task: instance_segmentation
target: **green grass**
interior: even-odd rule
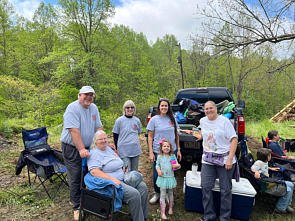
[[[28,181],[26,167],[19,176],[14,176],[15,170],[15,164],[18,158],[20,152],[23,148],[21,137],[21,133],[17,133],[19,147],[14,147],[13,145],[9,145],[0,152],[0,172],[2,181],[1,186],[5,187],[0,190],[0,220],[52,220],[67,221],[72,219],[72,209],[69,203],[69,191],[63,184],[57,196],[53,201],[49,200],[45,192],[41,187],[37,188],[28,186]],[[295,125],[295,122],[272,123],[268,120],[264,120],[259,122],[246,122],[246,136],[256,138],[260,144],[260,136],[266,137],[268,130],[278,130],[283,137],[295,139],[295,130],[287,125]],[[176,202],[174,209],[174,215],[168,218],[172,221],[197,220],[203,215],[199,213],[186,211],[184,207],[185,196],[182,192],[182,187],[183,177],[186,171],[182,170],[176,173],[178,185],[174,191]],[[256,203],[251,214],[251,220],[270,220],[277,221],[294,220],[294,215],[276,216],[272,215],[268,207],[272,205],[269,201],[266,202],[257,197]],[[152,165],[148,163],[148,154],[146,142],[142,142],[143,153],[140,160],[141,168],[145,175],[144,179],[146,183],[149,183],[149,192],[152,193],[151,176],[151,169]],[[53,127],[47,127],[49,135],[49,144],[55,146],[60,144],[60,138],[62,125]],[[149,205],[149,221],[156,221],[160,220],[159,205]],[[129,216],[121,216],[117,213],[114,220],[126,221],[131,219]],[[48,187],[51,193],[60,183],[48,183]],[[96,217],[89,215],[86,220],[92,221],[101,220]],[[36,128],[30,125],[25,129],[31,129]],[[287,153],[290,155],[295,155],[295,153]],[[295,200],[293,196],[293,207]]]
[[[57,126],[52,127],[48,128],[47,127],[48,136],[49,134],[48,143],[53,144],[60,144],[60,137],[62,132],[63,126],[64,125],[59,125]]]
[[[6,151],[1,151],[0,154],[0,160],[1,164],[0,165],[0,169],[3,170],[2,174],[11,174],[15,173],[15,166],[14,161],[15,163],[17,158],[18,159],[20,153],[19,150],[13,149]]]
[[[266,119],[267,120],[257,121],[252,121],[246,122],[246,136],[255,137],[259,139],[261,138],[261,136],[267,137],[267,133],[271,130],[275,130],[279,131],[279,134],[287,138],[288,139],[295,139],[295,129],[289,126],[290,125],[295,125],[295,121],[287,121],[279,123],[273,123]]]

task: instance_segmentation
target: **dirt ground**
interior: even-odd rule
[[[57,196],[53,201],[49,200],[45,192],[40,187],[37,189],[28,186],[27,171],[25,167],[19,176],[14,175],[15,167],[19,155],[23,147],[17,145],[16,141],[4,139],[0,136],[0,189],[0,220],[52,220],[65,221],[72,220],[72,210],[69,201],[69,193],[66,186],[62,185]],[[185,198],[183,191],[183,181],[187,170],[191,169],[184,165],[181,169],[175,172],[175,176],[178,184],[174,191],[175,203],[174,212],[173,216],[169,216],[169,220],[180,221],[197,221],[203,216],[200,213],[187,211],[184,206]],[[295,215],[280,215],[272,214],[272,209],[275,202],[274,198],[259,194],[255,196],[255,203],[251,215],[250,220],[295,220]],[[153,191],[152,178],[152,164],[149,162],[146,141],[144,136],[141,136],[141,142],[143,153],[140,158],[139,170],[144,176],[144,180],[148,187],[151,196]],[[160,215],[159,204],[154,205],[149,205],[149,216],[148,221],[152,221],[161,220]],[[261,141],[249,137],[248,142],[248,147],[254,151],[261,146]],[[117,213],[113,220],[124,221],[129,221],[131,217]],[[98,218],[90,215],[84,220],[101,220]],[[53,191],[52,187],[56,187],[55,184],[48,184],[49,191]],[[60,148],[60,144],[52,144],[51,146],[58,149]]]

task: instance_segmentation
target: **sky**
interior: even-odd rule
[[[202,2],[204,3],[208,0],[114,0],[115,6],[115,16],[109,20],[112,23],[119,24],[123,24],[129,27],[136,32],[142,32],[147,38],[150,43],[155,42],[157,38],[161,38],[166,34],[173,34],[180,43],[183,48],[188,48],[191,43],[189,39],[190,35],[194,34],[201,24],[200,20],[196,18],[197,2]],[[13,4],[17,13],[29,19],[32,19],[34,12],[38,7],[41,1],[42,0],[10,0]],[[57,4],[57,0],[44,0],[46,3]]]
[[[137,32],[143,32],[149,41],[155,42],[159,36],[160,39],[167,34],[171,34],[175,35],[177,40],[181,43],[182,47],[187,47],[190,43],[189,38],[198,28],[201,25],[200,20],[197,19],[196,14],[197,7],[196,0],[121,0],[122,5],[116,7],[116,14],[111,20],[112,23],[127,25]],[[203,0],[204,3],[207,0]]]
[[[190,37],[196,34],[202,30],[201,26],[202,18],[198,17],[197,11],[199,6],[201,8],[206,7],[208,0],[113,0],[115,7],[115,15],[109,21],[114,24],[122,24],[139,33],[142,32],[147,38],[150,43],[154,43],[159,38],[163,38],[167,34],[173,34],[180,43],[182,48],[189,49],[191,45]],[[32,19],[34,12],[38,7],[41,1],[42,0],[10,0],[14,6],[16,12],[28,19]],[[285,50],[278,48],[278,56],[280,57],[288,55]],[[43,0],[47,3],[51,3],[52,5],[56,5],[58,0]],[[245,0],[249,4],[253,4],[258,0]]]

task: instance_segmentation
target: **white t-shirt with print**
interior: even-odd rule
[[[264,175],[268,177],[269,176],[268,169],[268,162],[264,162],[260,160],[257,160],[251,167],[251,169],[258,171],[259,173]]]
[[[203,139],[203,151],[206,152],[211,152],[219,154],[223,154],[229,152],[230,150],[230,145],[232,138],[237,137],[237,135],[233,126],[229,119],[223,116],[219,115],[217,119],[212,121],[211,121],[206,117],[208,116],[204,117],[200,120],[200,126]],[[236,161],[235,155],[232,162],[235,163]],[[226,162],[227,158],[225,155],[224,159],[224,163]],[[208,163],[202,160],[202,163]]]

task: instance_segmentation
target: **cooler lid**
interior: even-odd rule
[[[241,195],[254,196],[256,195],[256,191],[249,181],[248,179],[244,178],[240,178],[239,183],[238,181],[237,183],[235,179],[232,180],[232,193],[238,194]]]
[[[234,194],[250,196],[255,196],[256,194],[256,192],[254,188],[251,184],[248,179],[244,178],[240,178],[240,181],[238,182],[237,183],[235,179],[232,180],[232,193]],[[201,173],[199,172],[194,173],[191,171],[187,171],[186,174],[186,185],[190,187],[199,188],[201,188]],[[215,191],[220,191],[219,180],[218,178],[215,183],[215,185],[213,189]]]

